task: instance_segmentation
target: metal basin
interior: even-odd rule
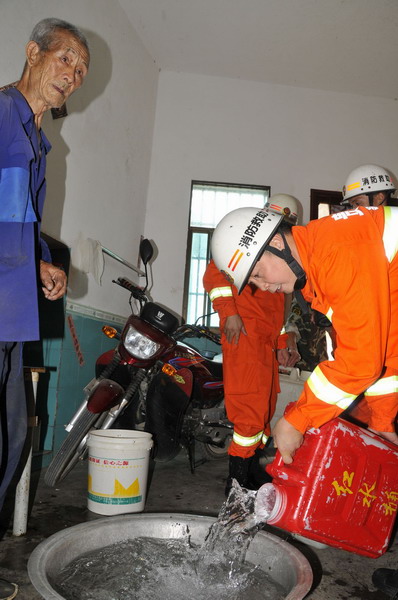
[[[189,526],[192,543],[202,544],[209,529],[216,519],[198,515],[156,513],[144,513],[137,515],[122,515],[86,522],[58,532],[37,546],[28,560],[28,571],[32,584],[45,600],[65,600],[63,596],[56,592],[52,584],[61,570],[73,560],[87,552],[99,549],[111,544],[140,537],[167,538],[183,538]],[[267,532],[259,532],[251,543],[246,556],[247,561],[258,565],[265,570],[270,577],[284,588],[286,593],[285,600],[302,600],[312,585],[312,570],[306,558],[290,544]]]

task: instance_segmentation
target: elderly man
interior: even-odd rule
[[[5,495],[18,463],[26,436],[26,406],[23,381],[22,342],[39,339],[38,294],[42,293],[50,302],[61,298],[66,290],[66,276],[63,270],[52,265],[49,250],[40,238],[40,226],[45,196],[46,155],[51,147],[41,128],[42,117],[48,109],[61,107],[70,95],[81,86],[88,71],[89,51],[86,37],[74,26],[58,19],[44,19],[35,26],[26,47],[26,60],[20,82],[0,93],[0,347],[0,458],[0,511],[3,504]],[[0,579],[0,598],[15,598],[17,586]]]

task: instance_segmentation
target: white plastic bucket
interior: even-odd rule
[[[150,452],[153,445],[151,434],[145,432],[117,429],[93,431],[89,434],[88,441],[89,454],[88,463],[88,509],[93,512],[104,515],[112,515],[137,512],[143,511],[145,504]]]

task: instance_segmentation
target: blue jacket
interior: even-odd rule
[[[39,339],[38,293],[42,293],[38,277],[38,266],[40,258],[51,262],[51,257],[47,246],[40,238],[40,227],[46,188],[45,176],[46,164],[46,155],[51,147],[43,132],[38,137],[35,125],[33,112],[22,94],[14,87],[0,93],[0,341],[26,341]]]

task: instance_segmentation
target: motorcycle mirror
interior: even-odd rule
[[[149,240],[145,238],[140,242],[140,246],[139,249],[141,259],[145,265],[150,261],[153,255],[154,250],[150,240]]]

